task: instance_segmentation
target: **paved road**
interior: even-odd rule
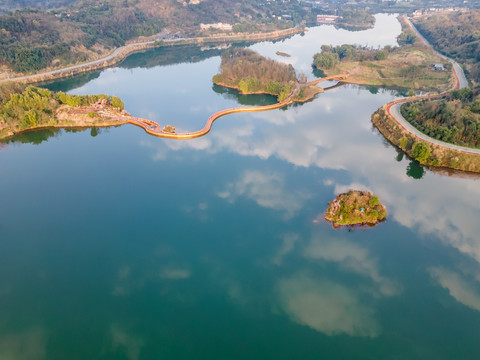
[[[459,146],[441,141],[430,137],[420,131],[410,124],[402,115],[400,111],[400,108],[403,103],[413,101],[418,101],[422,99],[417,97],[415,98],[410,98],[398,100],[392,103],[387,106],[387,112],[402,128],[410,133],[414,136],[429,143],[466,153],[480,155],[480,149],[476,149],[467,147]],[[457,79],[457,90],[468,86],[468,82],[462,69],[458,63],[444,55],[437,52],[438,55],[452,63],[454,70],[454,74]],[[432,45],[423,37],[412,23],[405,17],[404,17],[407,22],[424,43],[427,47]],[[434,96],[430,97],[434,99]]]
[[[0,80],[0,83],[6,81],[22,81],[37,78],[35,77],[52,76],[79,70],[104,63],[114,59],[124,50],[133,49],[138,46],[153,45],[155,41],[151,41],[141,42],[129,44],[118,48],[109,55],[103,58],[85,63],[79,64],[64,68],[30,75]],[[260,33],[258,34],[236,35],[227,35],[208,38],[209,37],[183,38],[169,39],[163,40],[163,42],[170,45],[179,42],[192,42],[192,41],[201,43],[205,41],[211,42],[216,41],[220,42],[225,41],[240,41],[248,40],[263,39],[266,37],[276,37],[287,36],[292,33],[300,31],[298,27],[288,29],[275,31],[265,34]]]
[[[440,53],[434,49],[435,53],[444,59],[450,62],[452,65],[456,74],[457,80],[457,89],[462,89],[460,88],[468,87],[468,81],[462,68],[457,62],[450,58]],[[411,21],[404,15],[405,22],[406,21],[413,31],[414,31],[424,44],[433,48],[433,47],[426,38],[422,35]]]
[[[401,115],[400,108],[402,104],[412,100],[405,99],[391,104],[387,107],[387,111],[390,116],[404,129],[412,134],[412,135],[429,143],[437,145],[466,153],[480,155],[480,149],[476,149],[467,147],[459,146],[441,141],[430,137],[423,133],[417,129],[412,125]]]

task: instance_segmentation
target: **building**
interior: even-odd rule
[[[317,15],[317,23],[328,24],[332,24],[336,22],[339,17],[340,16],[332,15]]]
[[[204,23],[200,24],[200,29],[203,30],[208,30],[211,28],[212,28],[224,31],[231,31],[232,29],[232,25],[228,24],[221,23],[211,24],[202,24]]]
[[[433,64],[433,66],[434,70],[439,71],[445,71],[445,68],[443,64],[439,63],[437,63]]]

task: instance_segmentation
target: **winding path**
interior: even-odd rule
[[[161,126],[157,122],[150,120],[135,117],[121,118],[129,123],[142,128],[149,134],[155,136],[165,138],[176,139],[180,140],[197,138],[205,135],[210,131],[214,121],[223,116],[235,113],[258,112],[276,109],[292,104],[294,102],[294,98],[299,92],[302,86],[314,86],[321,82],[331,80],[344,80],[350,75],[346,74],[339,74],[315,80],[302,84],[297,83],[295,88],[285,100],[275,104],[263,106],[241,107],[225,109],[212,114],[208,119],[203,129],[194,132],[184,133],[173,133],[162,130]],[[334,89],[335,86],[329,87]]]
[[[110,61],[115,60],[120,60],[132,53],[143,50],[147,47],[151,47],[155,45],[156,39],[148,41],[133,43],[117,48],[109,55],[100,59],[59,69],[23,76],[11,78],[0,79],[0,82],[10,81],[27,82],[33,83],[43,81],[46,79],[51,80],[54,78],[72,75],[84,71],[106,67],[113,65]],[[267,33],[257,33],[242,35],[230,35],[206,37],[176,38],[161,40],[167,45],[173,45],[177,43],[196,43],[201,44],[203,43],[228,42],[258,40],[284,37],[302,31],[300,27],[296,27],[287,29],[274,31]],[[121,57],[122,52],[125,52]]]
[[[400,99],[388,104],[386,110],[388,114],[399,126],[412,135],[417,138],[434,145],[438,145],[446,148],[470,154],[480,155],[480,149],[466,147],[444,142],[430,137],[419,130],[409,123],[403,116],[400,111],[401,105],[407,102],[419,101],[424,100],[438,98],[442,96],[441,94],[439,95],[427,95],[425,96]],[[460,89],[468,87],[468,81],[465,76],[463,70],[459,64],[453,60],[440,53],[435,51],[439,56],[449,61],[453,67],[453,73],[457,80],[456,89]],[[432,46],[420,33],[416,27],[412,24],[410,20],[404,17],[405,20],[425,45]]]

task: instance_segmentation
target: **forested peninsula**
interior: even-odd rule
[[[336,24],[340,27],[351,31],[360,30],[365,30],[371,28],[375,25],[375,17],[371,14],[364,10],[358,9],[339,10],[338,13],[339,17]]]
[[[305,75],[300,75],[300,79],[297,79],[297,75],[292,65],[289,65],[266,58],[249,49],[239,48],[233,48],[223,52],[220,68],[220,73],[214,76],[212,80],[216,85],[237,89],[243,94],[269,94],[277,97],[278,102],[282,102],[292,95],[295,90],[298,90],[292,100],[299,102],[303,102],[313,98],[316,94],[320,93],[324,90],[308,83]]]
[[[21,84],[10,82],[0,86],[0,140],[7,139],[19,133],[43,128],[60,127],[99,127],[119,125],[127,123],[123,118],[126,114],[123,102],[115,96],[101,95],[71,95],[60,92],[53,92],[49,90],[32,86],[25,86]]]

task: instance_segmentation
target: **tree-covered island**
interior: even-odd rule
[[[249,49],[239,48],[235,47],[228,50],[223,53],[220,67],[220,73],[214,76],[212,80],[216,85],[237,89],[243,94],[268,94],[276,96],[279,102],[284,101],[291,96],[293,101],[303,102],[313,98],[317,94],[323,92],[323,89],[308,84],[305,75],[301,75],[299,80],[292,65],[289,65],[266,58]]]
[[[128,115],[124,110],[124,104],[120,99],[114,96],[102,95],[71,95],[60,92],[53,92],[47,89],[10,82],[0,85],[0,140],[9,138],[16,134],[27,131],[45,128],[60,127],[100,127],[126,124],[124,117]]]
[[[339,17],[336,23],[338,27],[346,29],[351,31],[358,30],[363,30],[368,29],[373,27],[375,23],[375,17],[364,10],[358,9],[339,10],[338,13]]]
[[[387,214],[385,206],[381,204],[377,196],[374,196],[371,192],[351,190],[349,192],[340,194],[330,203],[325,215],[325,219],[333,223],[335,227],[347,225],[360,225],[364,224],[371,225],[375,225],[385,220]]]

